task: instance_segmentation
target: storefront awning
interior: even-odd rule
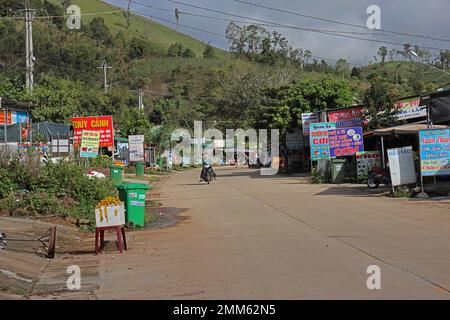
[[[406,125],[388,128],[374,130],[372,135],[379,136],[384,136],[405,135],[418,135],[418,132],[421,130],[429,129],[426,124],[409,124],[411,125]],[[439,129],[448,128],[448,126],[442,125],[435,125],[431,128],[435,129]]]

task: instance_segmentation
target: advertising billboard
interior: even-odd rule
[[[353,107],[355,108],[350,108],[332,111],[328,111],[328,121],[336,123],[336,128],[347,128],[352,127],[361,126],[363,122],[363,107]]]
[[[79,146],[83,130],[96,131],[100,131],[100,147],[110,147],[114,146],[113,120],[112,116],[91,116],[89,117],[75,117],[70,119],[72,123],[74,130],[74,145]]]
[[[450,175],[450,129],[431,129],[429,130],[423,130],[419,131],[420,154],[421,172],[422,176],[429,176]]]
[[[319,121],[319,117],[318,113],[302,113],[302,119],[303,135],[306,136],[310,134],[310,128],[309,124],[311,123],[315,123]]]
[[[132,162],[144,161],[144,135],[132,135],[128,137],[129,143],[129,161]]]
[[[328,130],[336,129],[336,124],[333,122],[321,122],[315,123],[310,124],[310,138],[311,156],[311,160],[326,159],[330,158],[330,152],[328,138]]]
[[[357,152],[363,152],[364,150],[363,134],[362,127],[352,127],[350,128],[340,128],[328,131],[328,138],[330,150],[330,157],[346,156],[356,155]]]

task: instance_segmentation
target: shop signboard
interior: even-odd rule
[[[74,130],[74,145],[78,147],[81,141],[81,137],[83,130],[98,131],[100,132],[100,147],[113,147],[114,144],[113,120],[112,116],[93,116],[91,117],[76,117],[70,119],[72,123]]]
[[[28,116],[27,112],[21,111],[9,111],[6,115],[6,110],[2,110],[4,111],[0,111],[0,124],[5,124],[28,123]]]
[[[336,128],[345,128],[352,127],[361,126],[363,122],[363,107],[354,107],[352,108],[342,109],[328,112],[328,121],[336,123]]]
[[[357,166],[357,179],[360,181],[367,179],[369,171],[373,168],[376,167],[380,167],[381,165],[381,155],[379,151],[366,151],[362,152],[357,152],[356,154]]]
[[[363,134],[362,127],[352,127],[348,128],[339,128],[332,130],[328,130],[328,138],[330,150],[330,157],[347,156],[351,156],[356,155],[357,152],[363,152],[364,150]]]
[[[336,129],[336,123],[332,122],[321,122],[315,123],[310,124],[310,138],[311,156],[311,160],[327,159],[330,158],[330,152],[328,138],[328,130]]]
[[[419,132],[420,152],[421,176],[431,176],[450,175],[450,128],[448,129],[434,129],[422,130]]]
[[[310,123],[315,123],[319,121],[319,117],[318,113],[302,113],[302,120],[303,134],[304,136],[308,136],[310,133],[310,126],[309,128]]]
[[[426,117],[427,113],[426,108],[427,110],[427,105],[420,105],[421,100],[419,95],[419,97],[415,97],[407,99],[403,99],[397,102],[395,105],[398,111],[397,116],[398,120],[404,120],[416,118],[421,117]]]
[[[413,151],[411,146],[407,147],[397,148],[387,150],[392,186],[397,186],[411,184],[416,184],[416,175],[413,157]]]
[[[132,162],[140,162],[144,161],[145,154],[144,153],[144,135],[132,135],[128,137],[129,143],[129,161]]]
[[[99,151],[100,133],[99,131],[83,130],[82,134],[80,150],[80,157],[83,158],[94,158],[98,156]]]

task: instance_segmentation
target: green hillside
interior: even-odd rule
[[[97,15],[104,19],[112,34],[117,34],[120,30],[129,40],[133,37],[138,37],[151,42],[163,50],[167,50],[169,46],[177,42],[191,49],[197,56],[201,56],[206,44],[198,40],[146,18],[139,16],[135,14],[131,14],[129,27],[127,24],[126,12],[122,13],[118,13]],[[108,12],[122,9],[98,0],[72,0],[71,3],[80,7],[82,14],[87,14],[97,12]],[[87,25],[96,16],[87,15],[82,17],[82,21],[83,25]],[[216,49],[218,57],[226,57],[228,54],[222,50]],[[60,0],[52,0],[53,3],[60,4]]]

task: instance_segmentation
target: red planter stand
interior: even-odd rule
[[[105,230],[114,230],[116,231],[118,247],[119,252],[122,253],[122,248],[123,246],[126,251],[127,249],[127,245],[126,240],[125,231],[123,226],[111,226],[107,227],[98,227],[96,228],[95,237],[95,253],[97,256],[98,252],[100,252],[104,245],[104,234]],[[99,238],[100,240],[100,247],[99,244]]]

